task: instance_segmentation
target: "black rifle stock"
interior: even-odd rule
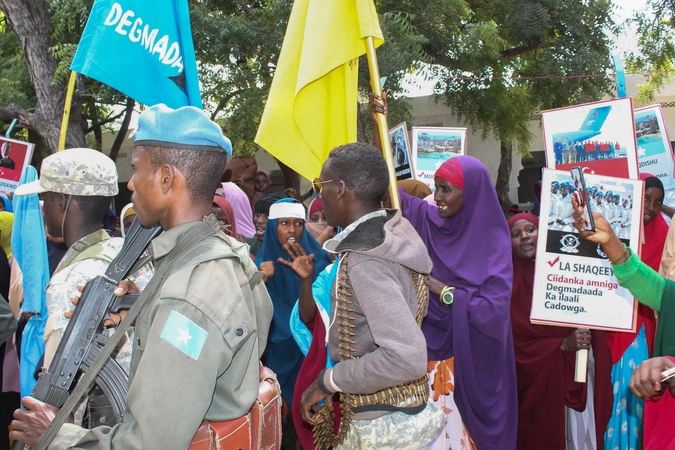
[[[121,297],[115,296],[113,292],[119,282],[128,276],[152,239],[161,233],[161,226],[142,227],[136,217],[126,237],[122,249],[108,267],[104,275],[96,277],[88,282],[84,289],[48,369],[42,372],[32,394],[35,399],[60,408],[64,404],[76,383],[80,372],[86,372],[107,341],[104,324],[110,313],[118,313],[123,310],[128,310],[139,294],[129,294]],[[114,359],[110,358],[97,377],[96,382],[110,401],[118,424],[122,421],[125,408],[127,388],[127,374]],[[15,441],[11,450],[20,450],[27,447],[22,442]]]

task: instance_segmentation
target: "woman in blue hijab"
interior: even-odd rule
[[[331,262],[330,257],[305,228],[305,207],[295,199],[283,198],[274,203],[270,208],[269,218],[262,245],[257,255],[256,264],[266,275],[266,285],[274,306],[274,314],[264,355],[268,366],[276,373],[280,384],[283,398],[291,408],[295,383],[304,356],[293,337],[290,328],[290,320],[291,312],[299,296],[300,286],[300,278],[292,269],[277,261],[280,259],[290,261],[288,253],[284,250],[283,245],[290,241],[298,242],[308,255],[313,253],[315,265],[314,280]]]

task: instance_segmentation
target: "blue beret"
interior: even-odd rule
[[[163,104],[159,104],[146,109],[139,118],[135,136],[134,146],[155,146],[191,150],[224,151],[231,157],[232,149],[230,140],[223,135],[221,128],[206,115],[202,110],[192,106],[186,106],[176,109],[172,109]]]

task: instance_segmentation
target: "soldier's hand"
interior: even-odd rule
[[[122,296],[128,293],[140,293],[141,291],[139,287],[135,282],[128,280],[121,280],[113,292],[113,294],[117,296]],[[110,313],[110,319],[104,321],[104,327],[110,327],[117,326],[125,316],[127,312],[121,310],[120,314]],[[71,299],[71,301],[74,305],[78,304],[81,295],[74,295]],[[72,318],[74,312],[71,310],[65,312],[64,315],[67,318]],[[85,286],[84,284],[78,284],[76,287],[80,294],[81,294]]]
[[[19,409],[14,412],[14,420],[10,423],[13,430],[10,434],[11,439],[20,441],[28,445],[33,448],[37,446],[37,442],[48,426],[53,420],[58,410],[58,408],[30,397],[23,397],[22,403],[24,410]]]

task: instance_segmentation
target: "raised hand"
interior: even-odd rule
[[[308,279],[313,278],[315,266],[313,254],[307,255],[301,244],[290,241],[282,246],[292,260],[290,262],[282,258],[278,258],[278,262],[288,267],[292,270],[302,279]]]

